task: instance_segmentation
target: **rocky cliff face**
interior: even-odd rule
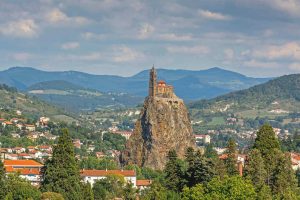
[[[195,144],[187,109],[181,99],[177,98],[170,98],[148,97],[145,100],[143,109],[139,118],[135,125],[135,129],[133,134],[127,143],[126,148],[121,157],[121,161],[126,164],[136,164],[142,167],[149,167],[155,169],[163,169],[166,163],[166,157],[169,150],[175,149],[180,158],[184,157],[186,148],[190,146],[194,147]]]

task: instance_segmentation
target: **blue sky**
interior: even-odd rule
[[[274,76],[300,72],[300,0],[205,0],[164,1],[158,0],[32,0],[0,0],[0,71],[15,66],[28,66],[50,71],[74,70],[97,74],[115,74],[125,76],[129,76],[154,65],[160,68],[201,70],[216,66],[257,77]]]

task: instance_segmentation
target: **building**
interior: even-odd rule
[[[200,146],[204,144],[209,144],[211,142],[211,138],[210,135],[195,134],[195,137],[196,143],[199,147]]]
[[[169,85],[167,85],[165,81],[161,80],[157,82],[157,73],[154,67],[152,67],[152,69],[150,71],[149,88],[149,97],[158,97],[167,98],[171,98],[175,97],[173,86]]]
[[[29,124],[25,124],[25,129],[28,131],[32,131],[30,132],[35,131],[35,125]]]
[[[107,176],[112,175],[119,175],[123,176],[126,182],[134,184],[133,185],[133,187],[136,187],[136,182],[137,182],[136,178],[136,174],[134,170],[87,170],[83,169],[80,174],[83,179],[83,180],[85,183],[89,183],[93,186],[94,183],[98,180],[105,179]]]
[[[9,126],[13,126],[13,123],[9,121],[6,121],[2,122],[2,124],[3,127]]]
[[[3,163],[7,174],[15,173],[19,173],[21,177],[31,182],[32,185],[36,185],[36,186],[40,185],[41,180],[42,176],[41,173],[41,169],[43,166],[43,165],[33,160],[4,160],[4,162]]]
[[[147,188],[152,184],[152,180],[137,180],[136,183],[137,188],[141,191]]]
[[[120,135],[126,138],[127,141],[133,133],[132,131],[116,131],[115,133]]]
[[[299,169],[300,169],[300,154],[298,153],[290,153],[291,157],[292,167],[295,171]]]

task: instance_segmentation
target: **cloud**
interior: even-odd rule
[[[265,1],[271,5],[269,6],[271,6],[292,16],[300,17],[300,4],[299,0],[274,0],[270,1],[266,0]]]
[[[30,59],[31,57],[32,59],[32,54],[24,52],[19,52],[21,53],[16,53],[12,55],[13,59],[17,61],[26,61]]]
[[[81,16],[77,16],[71,17],[68,16],[63,12],[59,9],[54,9],[50,11],[45,16],[47,21],[53,24],[61,24],[65,25],[68,24],[73,25],[77,25],[81,26],[82,25],[86,25],[92,23],[90,22],[92,21],[87,18]]]
[[[22,19],[22,20],[7,22],[9,23],[0,26],[0,33],[7,36],[17,37],[24,38],[29,38],[36,37],[38,34],[38,30],[39,28],[35,21],[31,19]]]
[[[159,40],[172,41],[188,41],[193,40],[193,37],[190,35],[180,35],[172,33],[168,33],[166,34],[160,34],[158,37]]]
[[[76,55],[68,55],[60,58],[64,60],[68,60],[75,61],[73,60],[86,61],[96,61],[103,60],[104,58],[104,57],[103,53],[99,52],[91,52],[91,53]]]
[[[137,61],[142,59],[146,56],[141,52],[139,52],[135,50],[125,46],[121,47],[114,48],[115,54],[113,58],[113,61],[119,63],[133,61]]]
[[[300,60],[300,44],[296,42],[290,42],[280,45],[276,45],[266,46],[258,50],[253,51],[253,56],[259,58],[263,58],[271,60],[288,59],[296,60]]]
[[[251,60],[245,61],[243,64],[244,66],[258,68],[279,68],[280,66],[280,64],[276,62],[268,62],[260,61],[253,59]]]
[[[86,33],[82,33],[81,36],[83,38],[87,40],[93,39],[100,40],[105,39],[106,37],[106,35],[104,34],[98,34],[90,32],[84,32]]]
[[[151,24],[145,23],[147,24],[143,24],[139,31],[139,33],[138,38],[143,39],[148,38],[153,33],[155,29],[154,26],[151,25]]]
[[[223,21],[233,19],[230,16],[224,15],[220,13],[212,12],[208,10],[198,10],[198,13],[201,17],[212,20],[219,20]]]
[[[67,42],[69,43],[65,43],[61,45],[61,48],[65,50],[74,49],[79,48],[80,44],[77,42]]]
[[[210,49],[208,47],[199,45],[197,46],[190,46],[192,47],[186,46],[172,46],[166,47],[166,50],[171,53],[176,53],[193,54],[206,54],[210,52]]]
[[[230,60],[232,60],[234,58],[235,54],[234,50],[233,50],[229,48],[224,50],[225,59]]]

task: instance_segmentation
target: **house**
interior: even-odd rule
[[[31,184],[36,186],[40,185],[41,180],[42,176],[41,173],[41,169],[43,166],[43,165],[33,160],[4,160],[4,162],[3,163],[7,174],[14,173],[19,173],[21,177],[31,182]]]
[[[102,152],[97,152],[95,153],[97,158],[100,159],[98,158],[103,158],[107,156]]]
[[[95,145],[89,145],[88,148],[88,152],[94,152],[95,148]]]
[[[33,141],[37,140],[39,138],[39,134],[36,132],[30,132],[27,136],[27,138]]]
[[[290,153],[291,157],[292,167],[295,171],[299,169],[300,169],[300,154],[298,153]]]
[[[132,131],[116,131],[115,133],[120,135],[126,138],[127,141],[133,133]]]
[[[52,152],[52,146],[45,145],[42,145],[38,146],[38,149],[41,151],[48,152]]]
[[[204,144],[209,144],[211,142],[211,138],[210,135],[195,134],[194,136],[196,141],[196,144],[200,146]]]
[[[243,166],[244,166],[247,156],[248,155],[242,154],[236,154],[237,163],[241,163],[242,165]],[[228,156],[227,154],[223,154],[219,156],[219,159],[224,160],[225,160],[229,157]]]
[[[14,138],[20,138],[21,137],[19,133],[11,133],[11,136]]]
[[[22,123],[18,123],[15,125],[18,129],[22,130],[24,126]]]
[[[23,159],[28,160],[33,158],[30,154],[26,153],[22,153],[18,154],[18,159],[22,159],[23,161]]]
[[[50,120],[50,118],[46,117],[40,117],[39,122],[39,126],[43,127],[47,126]]]
[[[17,110],[16,113],[16,115],[20,116],[21,114],[22,116],[22,112],[19,110]]]
[[[27,150],[26,149],[22,147],[16,147],[12,149],[13,151],[14,152],[18,154],[23,153]]]
[[[19,122],[19,119],[17,118],[13,118],[9,121],[15,124]]]
[[[152,183],[152,181],[150,180],[138,180],[137,179],[136,184],[137,187],[140,191],[145,189],[149,187]]]
[[[85,183],[89,183],[93,186],[94,183],[98,180],[105,179],[107,176],[112,175],[119,175],[123,176],[126,182],[134,184],[133,185],[133,187],[136,187],[136,174],[134,170],[87,170],[83,169],[80,174],[83,179],[83,180]]]
[[[25,124],[25,129],[28,131],[32,131],[30,132],[35,131],[35,125],[29,124]]]
[[[11,154],[5,154],[5,159],[12,160],[18,160],[18,154],[13,154],[9,153]]]
[[[35,151],[36,147],[34,146],[28,146],[27,149],[29,153],[30,151],[30,153],[34,151]]]
[[[9,126],[13,126],[13,123],[9,121],[6,121],[2,122],[2,124],[3,127]]]
[[[80,139],[74,139],[73,142],[74,147],[80,149],[81,147],[81,143]]]

